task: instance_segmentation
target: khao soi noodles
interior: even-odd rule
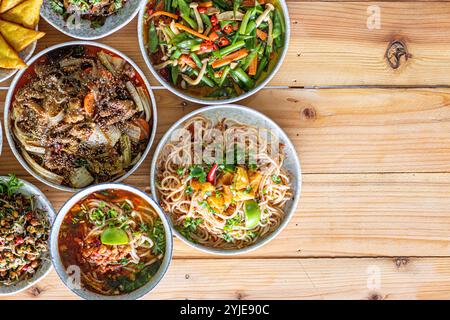
[[[81,284],[86,288],[94,292],[105,295],[118,295],[131,292],[146,284],[158,271],[165,253],[165,244],[166,240],[163,223],[152,207],[143,199],[128,191],[113,189],[110,189],[94,193],[81,200],[71,208],[64,218],[59,234],[58,244],[60,256],[64,267],[68,270],[73,266],[79,267],[81,274]]]
[[[277,229],[284,217],[284,206],[292,197],[290,178],[283,166],[284,156],[282,144],[275,153],[263,136],[258,139],[245,139],[240,143],[236,142],[234,163],[203,163],[199,165],[190,165],[182,155],[186,150],[186,143],[168,142],[163,148],[157,162],[156,187],[162,208],[170,215],[175,226],[184,237],[190,241],[212,248],[233,249],[246,247],[266,236]],[[218,130],[226,137],[226,132],[234,132],[235,136],[248,137],[260,135],[258,128],[225,118],[216,123],[204,117],[197,116],[184,123],[182,127],[191,133],[197,125],[197,132],[201,133],[203,151],[212,144],[213,130]],[[258,150],[255,163],[250,163],[249,157],[242,163],[238,162],[239,154],[249,155],[252,150]],[[190,139],[187,149],[193,151],[195,144]]]

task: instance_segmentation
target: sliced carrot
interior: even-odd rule
[[[191,57],[186,54],[184,54],[180,56],[179,61],[181,64],[185,64],[194,69],[198,68],[196,64]]]
[[[206,8],[211,7],[213,6],[213,2],[211,1],[207,1],[205,2],[201,2],[197,5],[200,7],[204,7]]]
[[[256,75],[258,62],[258,56],[255,56],[252,60],[249,66],[248,70],[248,74],[251,75],[251,76]]]
[[[194,30],[179,23],[175,23],[175,26],[179,29],[183,30],[205,40],[210,40],[210,38]]]
[[[266,40],[268,35],[267,34],[267,33],[259,29],[256,29],[256,33],[259,38],[264,41]]]
[[[234,61],[241,59],[248,55],[248,53],[247,49],[244,48],[225,56],[221,59],[216,60],[211,64],[214,69],[217,68],[227,65]]]
[[[95,97],[93,92],[92,90],[85,96],[84,101],[84,108],[86,113],[92,117],[94,115],[95,111]]]
[[[209,39],[212,41],[217,41],[215,40],[219,39],[219,37],[216,32],[212,32],[209,36]]]
[[[158,11],[154,12],[151,16],[152,17],[163,15],[169,17],[170,17],[176,20],[178,19],[178,15],[164,11]]]
[[[251,7],[255,6],[256,2],[255,0],[244,0],[241,5],[245,7]]]
[[[135,122],[139,127],[141,129],[140,140],[147,139],[150,135],[150,128],[148,122],[144,119],[142,118],[138,118]]]

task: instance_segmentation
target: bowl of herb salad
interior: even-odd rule
[[[235,102],[250,96],[265,86],[279,69],[286,55],[290,33],[289,17],[286,2],[277,0],[217,0],[198,2],[187,0],[152,0],[141,4],[138,25],[138,32],[140,48],[148,67],[156,78],[168,89],[184,99],[203,104],[219,104]]]

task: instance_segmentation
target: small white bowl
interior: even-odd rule
[[[140,0],[129,0],[125,3],[124,7],[120,9],[115,13],[107,17],[104,25],[98,28],[92,28],[89,21],[81,19],[79,28],[68,28],[66,22],[62,16],[52,10],[50,2],[51,1],[45,0],[41,8],[41,15],[44,20],[61,32],[76,39],[85,40],[96,40],[107,36],[119,30],[129,23],[136,15],[139,9]]]
[[[130,64],[133,68],[141,77],[150,97],[152,106],[151,133],[147,146],[140,159],[128,172],[114,181],[110,182],[118,182],[125,179],[135,172],[145,159],[152,145],[156,133],[157,123],[157,115],[156,102],[150,85],[144,74],[141,70],[132,60],[122,53],[107,45],[95,42],[83,41],[73,41],[55,45],[48,48],[40,52],[29,61],[30,66],[43,56],[52,51],[63,47],[77,45],[84,45],[96,47],[104,49],[113,53],[120,57]],[[9,118],[9,113],[13,99],[16,90],[16,86],[24,74],[27,68],[22,70],[15,76],[9,88],[6,99],[4,109],[4,127],[8,143],[13,153],[22,166],[34,177],[40,181],[54,188],[65,191],[72,192],[76,192],[78,189],[54,183],[47,180],[32,169],[23,158],[22,154],[17,148],[11,130]]]
[[[51,261],[50,250],[48,250],[44,256],[43,255],[42,264],[35,274],[31,278],[27,280],[21,281],[13,285],[9,286],[0,286],[0,295],[8,295],[15,294],[21,291],[25,290],[41,280],[43,278],[51,271],[52,265]],[[28,196],[35,195],[36,207],[47,212],[47,217],[49,221],[49,226],[51,226],[56,216],[53,207],[49,201],[44,194],[36,187],[32,184],[22,179],[19,180],[25,185],[20,188],[18,192]],[[10,178],[5,176],[0,176],[0,180],[7,180]]]
[[[172,257],[173,245],[173,239],[170,222],[153,199],[142,191],[129,185],[123,184],[107,183],[89,187],[73,195],[60,209],[53,225],[50,237],[50,248],[53,264],[57,273],[65,285],[76,294],[82,298],[90,300],[131,300],[138,299],[153,290],[163,277],[169,268]],[[61,225],[65,216],[76,203],[85,197],[95,192],[109,189],[116,189],[128,191],[133,193],[147,201],[159,216],[163,224],[166,238],[166,246],[163,260],[160,267],[155,275],[144,285],[136,290],[129,293],[115,296],[107,296],[92,292],[84,288],[79,289],[75,289],[67,285],[70,279],[63,264],[62,264],[58,246],[58,237]]]
[[[288,172],[290,176],[293,199],[288,201],[284,208],[285,217],[276,230],[249,246],[239,249],[222,249],[209,247],[189,241],[174,228],[173,231],[175,235],[188,245],[203,252],[224,255],[233,255],[247,253],[257,249],[263,246],[275,238],[286,226],[294,214],[300,198],[301,190],[301,166],[294,146],[283,130],[273,121],[263,114],[250,108],[239,105],[223,105],[221,106],[209,106],[198,109],[190,113],[183,117],[170,127],[160,141],[155,151],[151,164],[150,181],[151,193],[156,202],[160,202],[156,188],[156,170],[157,160],[162,150],[176,129],[180,129],[186,121],[196,116],[202,116],[214,120],[225,118],[235,119],[242,123],[261,128],[265,128],[271,130],[277,134],[281,143],[285,145],[284,151],[286,156],[283,166]],[[170,213],[166,213],[170,218]]]

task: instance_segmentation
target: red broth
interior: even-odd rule
[[[146,284],[157,272],[164,256],[165,242],[165,234],[162,222],[158,215],[145,200],[131,192],[117,189],[110,189],[93,193],[76,203],[65,216],[58,237],[58,247],[62,263],[66,269],[72,266],[80,267],[81,285],[91,291],[105,295],[119,295],[133,291]],[[104,233],[113,228],[118,228],[126,233],[129,240],[129,244],[113,245],[104,243]]]

